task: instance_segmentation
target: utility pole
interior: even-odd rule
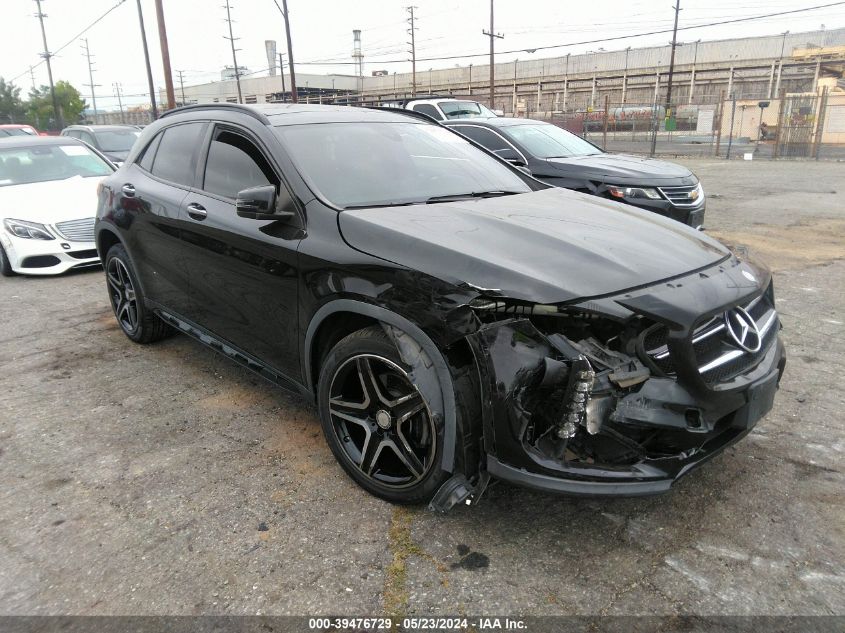
[[[119,107],[120,111],[121,123],[125,123],[125,118],[124,111],[122,103],[121,87],[120,83],[115,82],[113,85],[114,93],[118,100]]]
[[[408,43],[411,47],[410,51],[412,64],[412,84],[411,88],[412,96],[416,96],[416,64],[415,41],[415,32],[417,28],[415,25],[415,17],[414,10],[419,7],[411,6],[405,8],[409,13],[409,17],[406,21],[411,25],[407,32],[410,34],[411,39]]]
[[[94,115],[94,123],[97,124],[97,111],[95,89],[98,85],[93,83],[93,68],[88,41],[88,38],[82,38],[84,45],[83,51],[84,50],[87,61],[89,73],[89,82],[88,86],[91,88],[91,92]]]
[[[282,85],[282,95],[283,101],[286,101],[285,94],[286,90],[285,86],[284,69],[283,54],[279,53],[280,72]]]
[[[282,7],[279,6],[278,2],[274,0],[274,2],[282,14],[284,19],[288,52],[291,88],[291,100],[294,104],[298,102],[298,98],[296,84],[293,53],[292,48],[292,41],[290,31],[290,26],[288,16],[287,0],[282,0]]]
[[[41,11],[41,0],[35,0],[37,5],[38,11],[36,15],[39,19],[42,36],[44,51],[41,55],[46,61],[47,70],[53,108],[54,120],[59,129],[65,128],[61,109],[59,105],[54,85],[51,64],[52,55],[49,51],[43,19],[48,16]]]
[[[34,91],[36,88],[34,70],[32,66],[30,66],[29,69],[31,80],[32,90]]]
[[[495,79],[494,58],[494,43],[495,39],[503,39],[504,35],[495,33],[494,26],[494,0],[490,0],[490,28],[489,32],[484,30],[481,32],[485,35],[489,37],[490,56],[489,65],[489,93],[490,109],[494,108]]]
[[[680,5],[680,0],[676,0],[674,7],[675,11],[674,20],[673,35],[671,45],[671,51],[670,62],[667,81],[667,90],[665,112],[666,123],[672,118],[671,103],[675,57],[677,42],[677,34]]]
[[[180,70],[176,71],[179,76],[180,87],[181,97],[181,105],[185,106],[186,102],[184,88],[184,84],[183,79],[184,71]]]
[[[238,104],[243,103],[240,79],[240,74],[236,56],[235,40],[240,38],[234,38],[233,33],[230,6],[229,0],[226,0],[224,7],[226,9],[229,35],[228,37],[224,36],[224,38],[230,41],[238,95]]]
[[[175,109],[175,99],[169,53],[169,49],[166,30],[165,20],[163,11],[162,0],[155,0],[157,18],[161,52],[163,65],[166,93],[168,104],[168,109]]]
[[[158,117],[154,85],[151,68],[150,60],[142,11],[141,0],[137,0],[137,6],[141,35],[143,47],[148,85],[150,95],[151,111],[151,121],[155,121]]]

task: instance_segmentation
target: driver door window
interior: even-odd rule
[[[234,201],[241,190],[258,186],[273,185],[278,189],[279,181],[269,164],[255,144],[241,134],[225,129],[219,129],[210,143],[205,170],[203,191]]]

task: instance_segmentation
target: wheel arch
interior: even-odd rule
[[[99,228],[96,238],[96,246],[100,259],[104,262],[109,249],[117,243],[124,244],[116,232],[111,229],[106,227]]]
[[[444,443],[441,467],[451,473],[454,469],[457,425],[455,395],[449,366],[441,351],[425,332],[405,317],[379,306],[351,299],[336,299],[320,307],[310,320],[305,336],[303,353],[304,365],[304,377],[308,390],[315,395],[321,357],[324,352],[346,335],[361,328],[376,324],[387,324],[405,332],[424,350],[431,360],[435,370],[443,399]]]

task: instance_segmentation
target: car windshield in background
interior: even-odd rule
[[[140,134],[139,130],[128,130],[102,130],[95,133],[99,145],[102,151],[107,152],[129,152]]]
[[[345,208],[433,202],[435,198],[531,191],[524,181],[499,161],[476,148],[458,135],[438,126],[415,123],[385,123],[356,122],[282,126],[275,128],[289,150],[301,174],[334,206]]]
[[[447,119],[476,118],[489,118],[497,116],[493,112],[481,104],[471,101],[445,101],[437,103]]]
[[[91,177],[108,175],[113,171],[107,163],[85,146],[73,144],[66,145],[21,147],[0,149],[0,187],[66,179],[76,176]]]
[[[31,129],[27,128],[0,128],[0,136],[33,136],[35,135]]]
[[[594,155],[603,153],[600,149],[579,137],[554,125],[539,123],[507,126],[504,131],[517,142],[523,145],[529,153],[539,158],[568,158],[578,156]]]

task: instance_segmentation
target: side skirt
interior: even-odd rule
[[[310,402],[314,403],[314,396],[305,386],[281,373],[250,354],[217,337],[206,329],[171,312],[154,302],[148,302],[151,308],[157,316],[170,325],[210,348],[218,352],[242,366],[254,372],[275,385],[305,398]]]

